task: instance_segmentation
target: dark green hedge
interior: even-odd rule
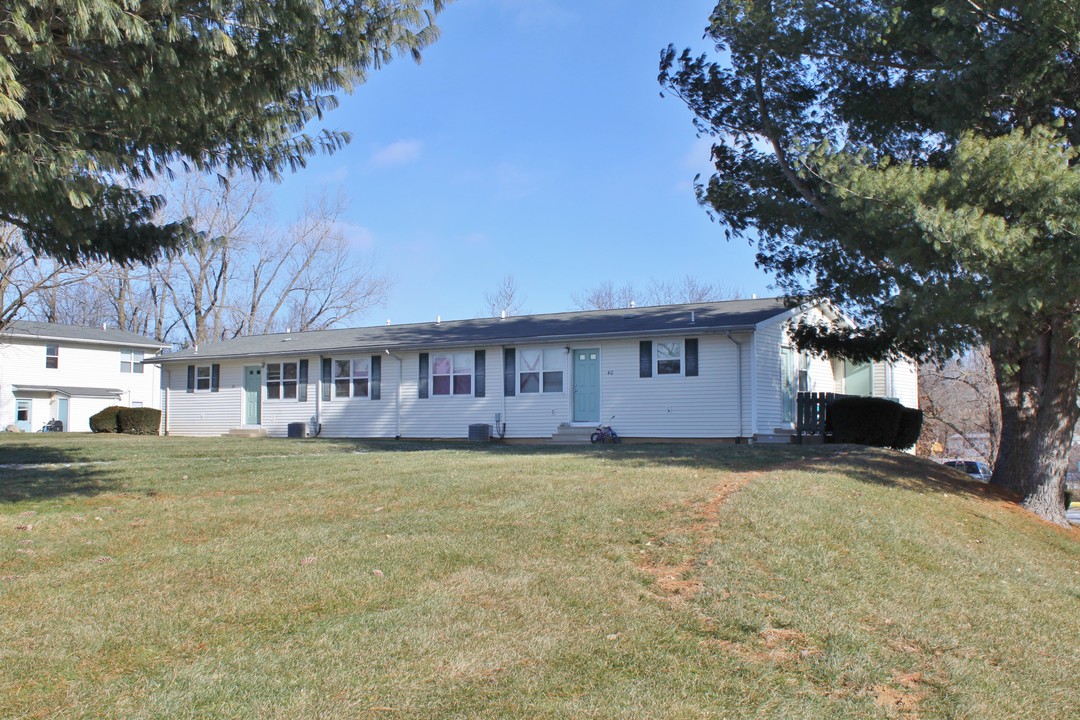
[[[834,432],[833,442],[858,444],[879,447],[891,447],[897,439],[901,421],[903,406],[896,402],[882,398],[862,397],[844,397],[835,399],[830,405],[829,412]]]
[[[155,408],[142,408],[121,408],[118,413],[119,431],[126,434],[145,435],[158,435],[161,419],[161,411]]]
[[[902,406],[899,426],[897,434],[891,447],[898,450],[905,450],[914,446],[919,438],[923,422],[923,411]]]
[[[88,418],[91,431],[95,433],[120,433],[118,415],[119,411],[126,409],[122,406],[109,406]]]
[[[130,408],[122,406],[109,406],[89,418],[91,432],[99,433],[119,433],[143,435],[148,434],[155,435],[159,433],[161,418],[161,411],[153,408]]]

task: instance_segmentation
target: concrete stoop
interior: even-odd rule
[[[549,444],[564,445],[575,445],[590,444],[590,436],[595,430],[594,426],[579,427],[561,423],[557,430],[550,438]]]
[[[221,436],[224,437],[267,437],[267,431],[263,428],[232,428],[226,433]]]

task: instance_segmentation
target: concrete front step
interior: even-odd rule
[[[225,437],[266,437],[268,432],[263,428],[233,428],[221,436]]]
[[[589,426],[582,427],[565,425],[561,425],[549,440],[549,444],[566,445],[573,445],[590,444],[591,433],[595,432],[595,427]]]

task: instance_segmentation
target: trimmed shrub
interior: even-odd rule
[[[896,439],[901,420],[903,406],[896,402],[882,398],[862,397],[842,397],[834,400],[829,407],[834,433],[834,442],[867,445],[877,447],[891,447]]]
[[[141,407],[143,408],[121,408],[117,414],[118,418],[119,432],[138,435],[158,435],[161,419],[161,411],[157,409]]]
[[[914,446],[918,439],[921,432],[923,421],[923,411],[902,406],[898,430],[891,447],[898,450],[905,450]]]
[[[128,409],[121,406],[109,406],[88,418],[91,431],[95,433],[120,433],[118,415],[120,410]]]

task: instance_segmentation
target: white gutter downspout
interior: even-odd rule
[[[403,362],[401,358],[391,353],[390,349],[384,349],[387,356],[396,360],[398,364],[398,376],[395,393],[396,422],[397,426],[395,439],[400,440],[402,436],[401,388],[403,376]]]
[[[738,426],[738,433],[737,442],[741,444],[743,435],[743,371],[742,352],[743,344],[734,338],[731,331],[725,331],[725,337],[737,347],[737,389],[738,400],[737,404]]]
[[[165,367],[161,367],[159,371],[163,374],[164,383],[163,416],[163,430],[165,435],[169,436],[169,413],[171,385],[171,371]]]
[[[323,356],[319,355],[318,377],[319,379],[317,383],[315,396],[315,426],[317,434],[321,434],[321,400],[323,379],[322,376],[322,370]]]

